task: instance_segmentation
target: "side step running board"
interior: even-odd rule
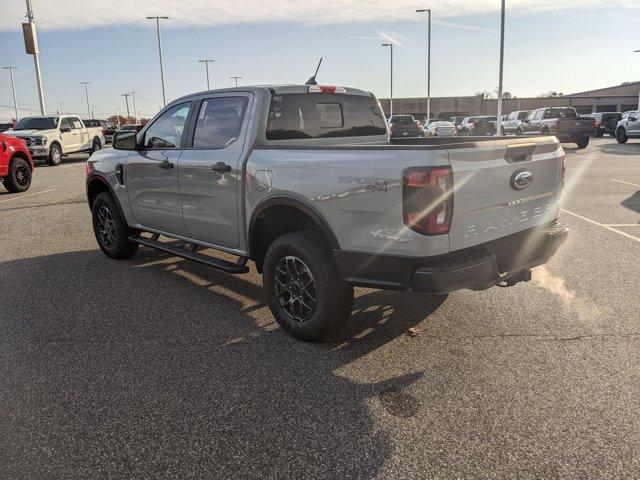
[[[185,248],[167,243],[157,240],[157,235],[153,238],[149,238],[137,236],[130,236],[129,240],[145,246],[149,247],[202,264],[221,270],[227,273],[236,274],[243,274],[249,272],[249,268],[246,264],[247,259],[244,257],[240,257],[237,263],[230,262],[225,260],[201,254],[193,250],[189,250]]]

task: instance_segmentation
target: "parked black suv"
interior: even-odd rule
[[[615,137],[616,125],[622,118],[622,112],[599,112],[595,113],[581,115],[581,117],[587,117],[595,119],[595,124],[594,137],[602,137],[605,133]]]
[[[464,136],[480,136],[495,135],[496,131],[496,116],[476,116],[474,117],[466,117],[462,122],[459,129],[459,135]]]

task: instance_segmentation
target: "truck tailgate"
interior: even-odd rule
[[[540,139],[525,139],[490,145],[477,144],[472,148],[449,149],[449,160],[453,171],[454,205],[450,236],[450,250],[455,251],[483,243],[553,221],[558,214],[558,202],[562,186],[563,151],[552,137]]]

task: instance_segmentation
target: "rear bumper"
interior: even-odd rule
[[[335,251],[337,262],[343,278],[352,285],[395,290],[400,290],[436,294],[443,294],[461,289],[482,290],[498,285],[508,286],[531,278],[530,269],[547,262],[565,240],[568,234],[568,228],[562,224],[555,224],[524,231],[473,248],[443,256],[423,258],[377,255],[351,252]]]

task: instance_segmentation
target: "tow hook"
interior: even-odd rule
[[[497,284],[497,286],[504,287],[510,287],[516,285],[517,283],[530,281],[532,277],[532,273],[531,269],[524,269],[509,278],[508,279]]]

